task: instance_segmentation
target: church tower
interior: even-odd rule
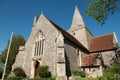
[[[93,36],[91,33],[86,27],[82,17],[76,5],[75,9],[72,22],[71,26],[68,32],[72,35],[82,44],[88,49],[89,49],[90,40]]]

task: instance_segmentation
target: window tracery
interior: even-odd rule
[[[35,38],[35,42],[34,45],[35,43],[34,56],[38,56],[43,55],[43,50],[44,40],[43,33],[40,31],[39,31],[36,36]]]

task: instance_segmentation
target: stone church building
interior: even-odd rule
[[[44,65],[50,66],[49,67],[49,69],[53,77],[54,76],[60,77],[63,79],[61,80],[66,80],[67,77],[71,76],[72,69],[73,70],[83,70],[86,74],[87,77],[93,77],[102,76],[103,71],[105,67],[109,66],[112,62],[114,58],[116,53],[116,49],[118,48],[118,44],[116,36],[114,32],[112,33],[99,36],[95,37],[92,34],[87,28],[79,11],[76,5],[75,10],[73,16],[71,27],[67,31],[63,29],[51,20],[42,14],[41,14],[39,18],[38,17],[34,17],[34,21],[33,25],[32,30],[28,39],[25,45],[26,46],[20,46],[18,56],[17,54],[16,59],[14,65],[13,63],[12,70],[17,67],[19,67],[23,68],[25,72],[28,77],[32,78],[36,77],[38,67]]]

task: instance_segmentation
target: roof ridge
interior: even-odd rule
[[[102,51],[110,50],[114,49],[113,39],[114,35],[113,33],[109,33],[111,34],[100,35],[102,36],[95,37],[92,39],[90,41],[89,51],[91,52],[95,52]]]
[[[113,33],[108,33],[110,34],[104,34],[99,36],[95,36],[95,37],[91,39],[94,39],[100,37],[108,36],[109,35],[113,35]]]

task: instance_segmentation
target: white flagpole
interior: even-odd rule
[[[10,41],[7,53],[5,64],[3,73],[2,78],[2,80],[4,80],[4,79],[6,68],[7,63],[9,54],[11,44],[12,40],[13,33],[12,31]]]

